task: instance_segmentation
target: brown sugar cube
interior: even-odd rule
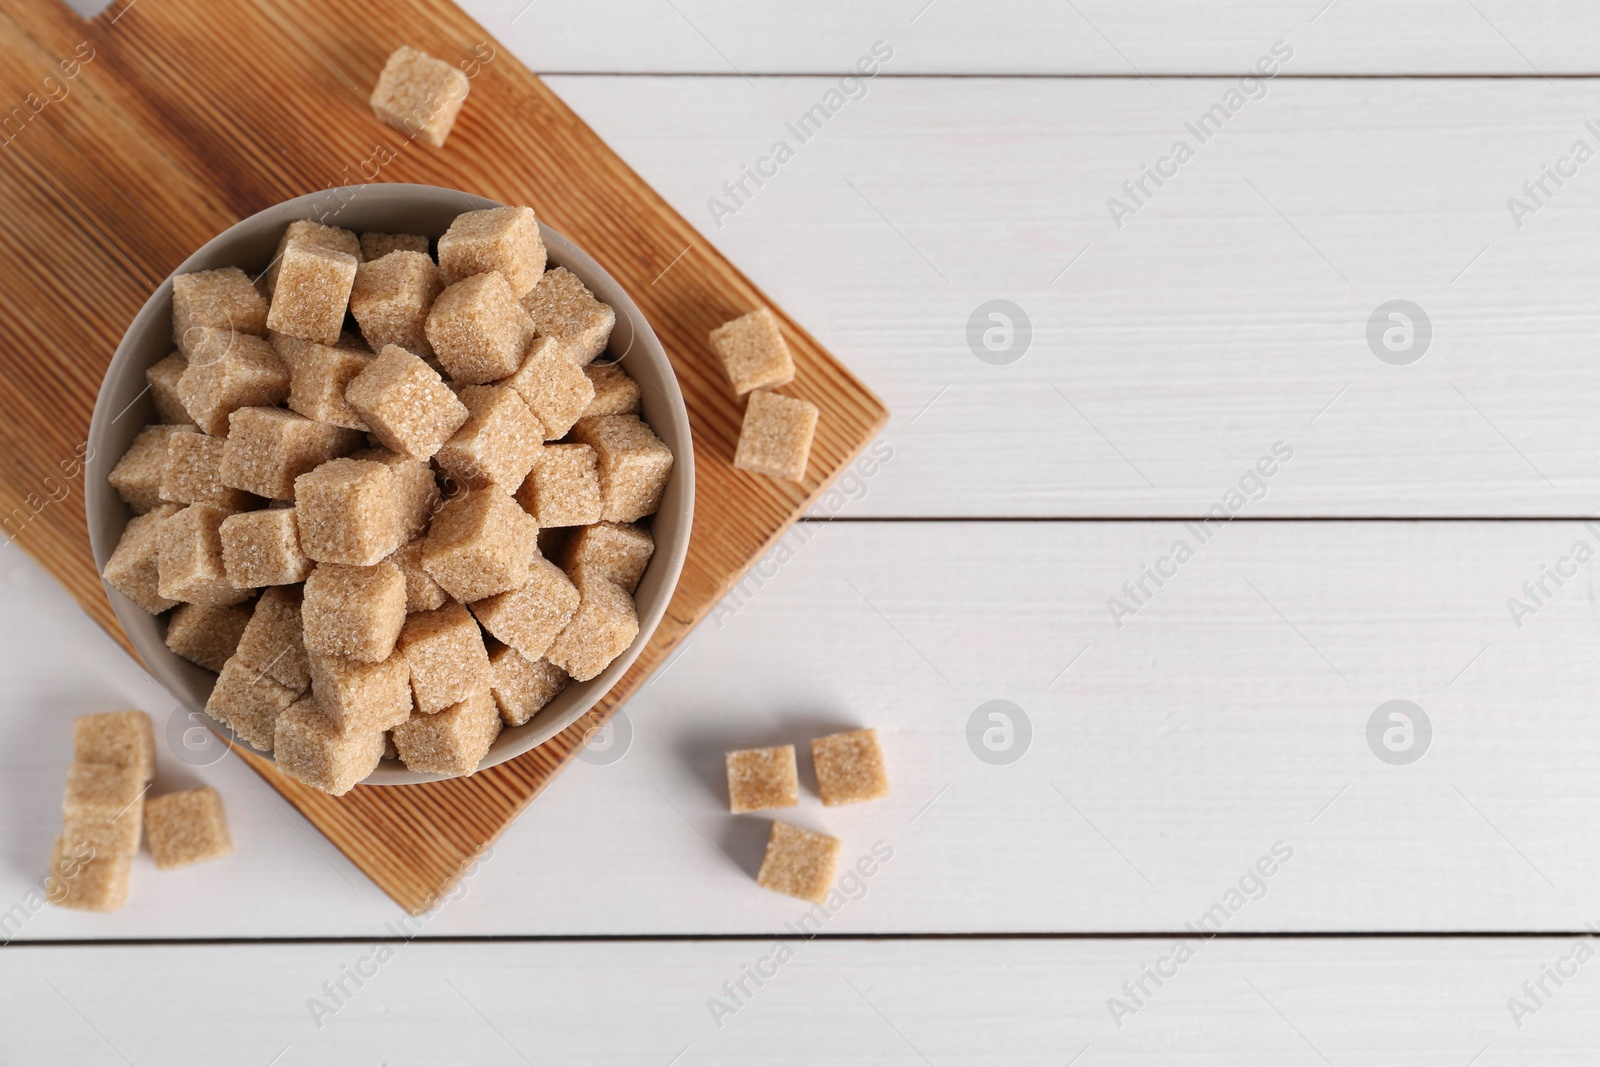
[[[491,635],[531,660],[544,656],[554,640],[570,622],[580,603],[579,591],[561,570],[541,557],[534,557],[526,581],[518,588],[473,602],[470,608],[478,621]]]
[[[220,361],[233,353],[239,345],[239,338],[254,335],[217,327],[193,327],[188,331],[186,348],[183,353],[189,365],[206,366]]]
[[[188,363],[179,352],[173,352],[146,370],[146,379],[156,410],[158,422],[167,424],[186,423],[190,420],[177,390],[177,384]]]
[[[158,869],[167,870],[203,861],[225,857],[234,852],[220,795],[213,788],[203,787],[167,794],[153,798],[147,803],[145,815],[146,833],[152,857]]]
[[[582,370],[591,383],[594,393],[593,399],[579,417],[584,418],[604,415],[639,414],[642,409],[642,395],[640,385],[624,371],[618,363],[591,363]]]
[[[260,335],[265,334],[268,304],[247,275],[235,266],[175,276],[172,282],[173,341],[185,356],[189,357],[190,347],[198,337],[197,328],[212,328],[246,334]]]
[[[631,645],[640,628],[633,599],[624,589],[608,581],[589,579],[579,583],[580,603],[578,609],[544,655],[578,681],[587,681],[599,675],[611,662]]]
[[[350,309],[361,328],[362,336],[375,352],[392,344],[422,356],[434,354],[425,329],[429,311],[445,284],[440,269],[424,251],[395,251],[379,259],[366,261],[359,266],[350,300]]]
[[[545,446],[541,456],[519,490],[516,499],[545,528],[589,525],[600,521],[603,509],[596,452],[585,444],[556,444]]]
[[[635,592],[654,550],[654,541],[649,530],[637,525],[601,522],[579,530],[567,546],[561,558],[561,566],[575,582],[580,583],[589,578],[601,579],[615,583],[630,593]]]
[[[126,453],[119,459],[108,476],[108,481],[136,514],[143,514],[163,503],[160,494],[168,453],[168,443],[172,435],[182,432],[193,432],[194,426],[180,425],[150,425],[140,431]]]
[[[359,235],[361,254],[363,261],[375,261],[395,251],[406,251],[429,255],[431,241],[426,235],[367,232]]]
[[[378,79],[369,101],[376,116],[412,138],[417,138],[436,148],[443,147],[470,89],[470,83],[464,71],[411,47],[401,47],[390,55]]]
[[[361,445],[361,437],[356,431],[310,420],[294,412],[265,407],[246,407],[233,412],[229,419],[229,433],[224,449],[220,477],[224,484],[266,498],[283,501],[294,500],[295,479],[334,458],[345,455]]]
[[[312,561],[300,551],[295,508],[273,508],[230,515],[219,528],[225,572],[230,582],[241,589],[288,585],[304,581],[312,569]]]
[[[732,751],[726,754],[726,767],[731,811],[736,814],[753,811],[797,806],[798,800],[798,779],[794,745],[785,745],[780,747]]]
[[[45,883],[47,898],[57,906],[77,910],[108,912],[120,909],[125,903],[131,871],[132,855],[97,856],[88,845],[68,846],[64,839],[57,839],[51,855],[49,873]]]
[[[544,429],[544,440],[557,440],[565,436],[590,405],[594,397],[595,387],[583,368],[578,367],[553,337],[539,337],[532,343],[520,369],[502,383],[516,390]]]
[[[573,438],[595,449],[603,502],[602,519],[613,522],[632,522],[655,512],[658,508],[673,466],[673,454],[647,425],[633,415],[619,415],[580,420],[573,429]]]
[[[303,698],[284,712],[277,722],[273,750],[277,769],[288,776],[331,795],[343,795],[375,770],[384,752],[385,743],[383,730],[362,730],[340,731],[313,698]]]
[[[155,745],[152,721],[146,712],[135,710],[76,716],[73,723],[74,758],[77,763],[107,765],[133,768],[139,772],[142,781],[148,781],[153,777],[155,764]]]
[[[63,815],[69,819],[82,819],[104,823],[127,817],[138,823],[142,810],[143,796],[148,784],[140,767],[74,762],[69,769],[63,805]]]
[[[432,305],[425,322],[425,332],[438,359],[453,379],[464,384],[485,384],[513,374],[522,364],[523,357],[534,334],[533,325],[503,275],[494,271],[466,278],[447,287]]]
[[[453,602],[437,610],[408,616],[399,639],[399,648],[409,666],[411,686],[417,712],[432,714],[462,700],[489,683],[489,659],[478,624],[464,606]]]
[[[381,562],[406,540],[405,517],[401,511],[400,477],[387,465],[373,461],[343,458],[330,461],[295,479],[295,499],[301,550],[310,558],[320,563],[336,563],[351,566],[370,566]]]
[[[373,354],[311,342],[305,350],[294,358],[290,368],[291,384],[287,403],[290,409],[312,420],[364,432],[370,428],[345,399],[345,391],[349,383],[376,358]]]
[[[242,664],[298,693],[310,685],[309,665],[304,643],[301,617],[302,595],[298,587],[279,586],[266,590],[257,601],[234,654]]]
[[[888,796],[889,789],[883,758],[875,729],[862,729],[827,736],[813,740],[811,744],[814,767],[822,800],[825,805],[832,806],[861,802]]]
[[[467,491],[444,504],[433,519],[422,553],[423,569],[453,598],[469,603],[520,587],[528,581],[530,561],[537,553],[538,524],[505,491],[492,487]]]
[[[191,419],[203,431],[218,438],[229,434],[229,416],[239,408],[254,406],[270,407],[283,402],[288,396],[290,381],[288,369],[265,339],[248,335],[236,335],[226,355],[208,364],[189,363],[178,382],[178,393]]]
[[[304,689],[282,684],[236,654],[223,667],[204,708],[210,716],[230,728],[247,744],[261,751],[270,752],[273,746],[275,725],[282,713],[297,700]]]
[[[132,518],[125,528],[102,574],[106,583],[152,615],[157,615],[176,605],[177,601],[161,596],[159,590],[159,568],[160,530],[165,520],[179,510],[176,505],[161,505],[150,512]]]
[[[449,598],[443,588],[423,569],[422,555],[426,540],[418,538],[397,549],[390,559],[401,570],[406,582],[407,614],[434,610],[444,605]]]
[[[532,319],[537,335],[554,337],[579,366],[588,364],[605,349],[616,320],[615,312],[611,307],[597,300],[576,276],[561,266],[545,273],[522,300],[522,304]]]
[[[362,254],[360,241],[352,231],[324,225],[311,220],[297,220],[289,223],[277,246],[273,260],[264,276],[266,291],[270,297],[274,293],[284,254],[291,243],[296,242],[360,258]]]
[[[187,430],[169,435],[167,460],[164,466],[160,493],[164,501],[179,504],[203,503],[230,511],[241,511],[258,503],[252,495],[226,485],[220,480],[225,440],[195,431]]]
[[[427,461],[414,459],[383,448],[368,448],[352,454],[349,458],[354,460],[376,462],[387,466],[396,476],[398,515],[402,537],[407,542],[425,532],[433,514],[439,506],[440,494],[434,470]]]
[[[490,654],[491,691],[503,722],[510,727],[524,725],[565,688],[570,679],[566,672],[542,658],[531,661],[509,646],[500,646]]]
[[[250,597],[251,590],[237,588],[228,581],[222,557],[220,526],[229,513],[205,504],[194,504],[180,510],[163,521],[159,531],[158,574],[158,592],[164,598],[183,602],[221,606],[240,603]]]
[[[469,412],[469,418],[440,449],[434,458],[440,468],[464,485],[476,488],[497,484],[507,492],[514,492],[522,483],[539,458],[545,435],[542,427],[518,392],[504,386],[467,386],[458,396]]]
[[[404,656],[397,652],[381,662],[365,662],[344,657],[310,653],[311,687],[319,707],[335,728],[343,732],[364,732],[389,729],[406,720],[414,711],[409,665]]]
[[[393,345],[384,347],[377,359],[352,381],[346,391],[346,399],[365,421],[384,448],[415,458],[429,460],[468,417],[468,412],[436,371],[417,356]]]
[[[452,775],[470,775],[477,769],[501,729],[501,717],[486,685],[464,700],[432,715],[415,715],[393,729],[393,738],[400,757],[408,769],[419,772]]]
[[[825,900],[834,879],[841,842],[835,838],[803,829],[774,820],[756,884],[767,889],[819,904]]]
[[[520,298],[537,284],[545,270],[546,252],[538,223],[532,208],[512,206],[471,211],[458,215],[438,242],[439,266],[447,283],[454,283],[476,275],[497,271],[504,276],[514,296]]]
[[[135,820],[131,812],[109,822],[81,817],[66,817],[60,837],[69,854],[88,849],[93,856],[109,859],[130,857],[136,853],[143,828],[143,816]]]
[[[359,261],[358,256],[291,240],[278,261],[278,271],[267,323],[272,330],[333,346],[339,341]]]
[[[303,592],[302,613],[305,646],[309,652],[348,657],[376,663],[390,657],[405,620],[405,581],[397,566],[385,561],[372,566],[347,566],[320,562],[306,581]]]
[[[228,659],[233,656],[252,614],[251,608],[243,605],[212,606],[196,604],[183,604],[169,617],[165,638],[166,646],[177,655],[209,670],[220,672]]]
[[[734,467],[771,477],[799,481],[805,474],[819,413],[816,406],[806,401],[758,390],[750,394],[734,459]]]
[[[788,383],[795,377],[794,365],[776,315],[769,308],[761,308],[724,324],[710,333],[710,344],[722,362],[724,370],[737,395],[742,396],[756,389],[772,389]]]

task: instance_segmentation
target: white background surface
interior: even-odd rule
[[[163,755],[160,789],[207,783],[223,791],[239,853],[229,861],[161,875],[141,856],[127,909],[111,917],[41,910],[1,952],[0,1038],[0,1063],[608,1062],[1205,1063],[1593,1063],[1600,964],[1586,963],[1537,1004],[1521,991],[1600,919],[1594,849],[1600,625],[1591,565],[1517,626],[1506,601],[1571,550],[1600,501],[1595,354],[1600,162],[1591,162],[1518,229],[1505,203],[1600,118],[1597,67],[1593,6],[1496,2],[1277,4],[887,2],[813,5],[511,1],[466,6],[553,87],[684,215],[876,389],[893,409],[882,470],[851,482],[837,522],[809,522],[627,707],[631,738],[563,773],[422,932],[319,1029],[306,1001],[385,938],[402,913],[239,761]],[[0,910],[26,898],[57,831],[72,714],[138,705],[164,722],[172,704],[11,545],[0,565]],[[793,820],[840,836],[851,860],[881,842],[894,856],[769,985],[718,1028],[706,1003],[806,910],[751,885],[767,823],[726,813],[721,752],[872,725],[884,739],[895,794],[876,804],[826,811],[808,791]],[[1228,89],[1237,74],[1280,38],[1297,50],[1278,78],[1120,229],[1105,202]],[[878,39],[897,49],[884,71],[720,228],[706,204]],[[1211,942],[1120,1029],[1106,1003],[1280,841],[1294,853],[1225,927],[1236,938]],[[1294,450],[1265,490],[1119,628],[1106,605],[1279,440]],[[1421,362],[1390,367],[1366,347],[1367,317],[1395,297],[1422,305],[1435,335]],[[1425,708],[1434,737],[1419,763],[1389,766],[1367,748],[1367,718],[1392,698]],[[967,318],[995,297],[1021,305],[1035,333],[1020,361],[994,367],[968,348]],[[968,747],[968,717],[987,700],[1013,701],[1032,723],[1024,757],[996,767]],[[1511,996],[1538,1009],[1514,1021]]]

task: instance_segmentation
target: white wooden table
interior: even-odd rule
[[[782,1063],[1591,1064],[1599,1053],[1600,964],[1586,935],[1598,922],[1600,610],[1596,596],[1600,490],[1600,161],[1572,162],[1573,143],[1600,148],[1600,8],[1571,0],[1340,0],[1297,3],[917,0],[752,4],[713,0],[472,0],[468,10],[532,66],[686,217],[883,395],[895,414],[876,450],[627,707],[624,725],[557,780],[446,905],[406,928],[401,912],[239,761],[163,755],[160,788],[206,783],[223,791],[239,853],[226,862],[160,875],[142,855],[127,908],[108,917],[44,909],[15,924],[0,955],[0,1063]],[[28,898],[56,833],[71,714],[136,705],[165,723],[172,703],[13,546],[0,562],[0,911]],[[895,791],[888,801],[828,812],[809,794],[792,817],[845,839],[845,858],[893,850],[812,941],[789,932],[806,908],[752,886],[767,823],[726,813],[721,752],[861,725],[880,729]],[[725,192],[833,88],[845,102],[762,186]],[[1429,725],[1399,754],[1368,738],[1378,707],[1398,699],[1420,708]],[[893,54],[870,82],[839,80],[878,41]],[[1187,127],[1233,91],[1242,103],[1203,140]],[[982,336],[995,300],[1010,301],[1012,333]],[[1277,78],[1239,82],[1280,41]],[[980,740],[998,700],[1014,729]]]

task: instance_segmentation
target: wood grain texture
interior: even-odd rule
[[[111,620],[88,556],[77,489],[35,511],[26,495],[70,458],[84,436],[99,377],[124,326],[154,285],[193,249],[240,217],[307,190],[348,185],[355,197],[363,180],[408,181],[465,188],[501,201],[533,204],[545,221],[589,251],[633,294],[671,356],[689,405],[701,500],[683,579],[660,627],[634,668],[590,716],[533,753],[468,779],[397,789],[362,788],[337,801],[258,769],[395,899],[411,910],[425,910],[561,767],[585,731],[610,714],[884,422],[884,407],[792,320],[783,319],[799,371],[792,390],[824,410],[806,480],[795,485],[754,478],[730,467],[741,412],[703,341],[712,326],[770,300],[704,242],[531,73],[451,4],[429,0],[389,8],[376,23],[360,5],[304,2],[212,3],[172,0],[119,7],[84,25],[51,0],[9,0],[0,7],[0,99],[25,100],[82,41],[93,53],[62,100],[46,105],[0,156],[0,197],[22,208],[17,224],[0,235],[0,311],[25,330],[0,358],[14,415],[0,430],[0,512],[29,517],[17,537],[104,624]],[[373,119],[365,98],[388,52],[404,43],[457,63],[478,54],[482,65],[446,151],[411,144]]]

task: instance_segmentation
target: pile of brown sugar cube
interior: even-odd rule
[[[591,680],[633,643],[639,628],[633,597],[655,546],[645,519],[658,510],[675,458],[641,417],[641,387],[618,366],[601,362],[616,315],[565,268],[550,268],[533,210],[505,206],[460,214],[432,250],[426,235],[351,232],[305,220],[289,224],[270,268],[256,281],[234,266],[180,276],[173,280],[173,352],[147,371],[159,423],[144,428],[109,477],[135,514],[104,571],[107,582],[151,614],[170,613],[165,640],[174,653],[220,674],[206,710],[256,749],[273,752],[279,771],[330,794],[344,794],[388,756],[419,772],[464,776],[476,770],[503,726],[524,725],[571,680]]]

